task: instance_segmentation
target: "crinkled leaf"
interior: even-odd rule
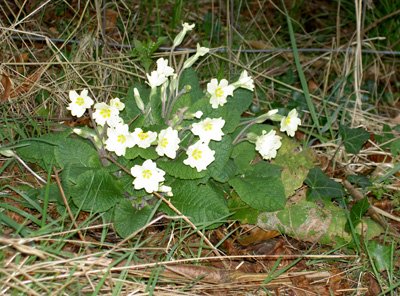
[[[365,129],[361,128],[350,128],[346,126],[342,125],[339,128],[339,132],[342,138],[347,153],[357,154],[368,139],[369,139],[370,135]]]
[[[378,242],[374,241],[370,240],[372,241],[367,241],[367,248],[369,256],[372,257],[373,260],[375,264],[376,269],[380,272],[382,272],[390,269],[392,258],[391,253],[391,247],[380,244]]]
[[[70,193],[73,200],[77,207],[84,211],[97,212],[103,212],[114,206],[123,196],[122,185],[102,167],[98,169],[91,169],[80,175],[75,185],[70,186]]]
[[[251,104],[253,99],[253,94],[254,93],[249,90],[240,88],[236,90],[235,90],[233,94],[233,97],[229,100],[228,98],[228,103],[233,107],[241,114],[247,110]]]
[[[63,168],[68,165],[74,165],[86,167],[101,167],[101,164],[97,150],[86,140],[79,138],[67,137],[63,142],[58,144],[54,151],[56,159],[60,166]]]
[[[127,159],[134,159],[138,157],[139,156],[144,159],[155,159],[159,157],[159,156],[153,147],[146,148],[146,149],[135,146],[136,147],[129,148],[127,149],[124,157]]]
[[[145,207],[139,210],[133,207],[131,201],[124,199],[115,206],[114,212],[113,223],[116,231],[121,237],[125,238],[146,225],[146,224],[151,218],[152,210],[149,206],[145,206]]]
[[[203,185],[193,181],[177,180],[171,184],[172,190],[174,195],[170,200],[173,205],[182,213],[190,219],[195,224],[207,225],[210,227],[216,227],[221,224],[217,221],[225,220],[229,214],[229,211],[227,205],[223,196],[212,189],[212,187],[207,184]],[[176,214],[164,204],[161,207],[163,211],[169,214]],[[215,222],[211,225],[208,224]]]
[[[225,177],[221,178],[221,173],[226,165],[230,157],[233,146],[232,145],[232,138],[228,135],[224,135],[222,140],[217,142],[213,141],[209,144],[210,148],[215,151],[215,160],[207,167],[207,171],[208,171],[210,176],[216,180],[224,183]]]
[[[308,195],[308,199],[329,199],[342,197],[345,193],[342,185],[336,182],[325,175],[320,168],[314,168],[310,170],[306,179],[304,182],[309,186]]]
[[[286,200],[284,189],[281,179],[280,171],[279,167],[267,164],[268,163],[260,163],[254,167],[253,171],[238,176],[230,180],[229,183],[239,195],[241,199],[249,205],[249,206],[258,210],[269,211],[274,211],[282,209],[284,207]]]
[[[288,205],[283,210],[274,212],[266,212],[259,215],[257,225],[266,230],[276,230],[302,241],[316,242],[324,244],[330,244],[334,245],[341,241],[344,242],[350,242],[352,239],[352,235],[344,230],[347,219],[345,210],[332,204],[332,202],[326,201],[321,204],[308,201],[302,200],[297,203]],[[378,235],[382,232],[382,228],[376,223],[370,219],[362,218],[362,226],[356,227],[356,232],[360,234],[363,229],[363,237],[368,240]]]
[[[16,148],[16,153],[24,160],[29,162],[36,163],[46,170],[50,170],[52,165],[56,165],[56,161],[54,153],[54,150],[59,144],[64,142],[64,139],[71,133],[70,129],[60,133],[56,133],[46,134],[40,137],[21,141],[22,146]]]
[[[361,222],[362,218],[365,214],[370,206],[369,202],[367,197],[364,198],[356,202],[351,209],[350,212],[349,218],[350,218],[350,222],[347,221],[345,226],[345,230],[350,233],[352,228],[351,228],[350,224],[351,221],[351,223],[352,227],[355,227]]]
[[[232,159],[228,159],[228,162],[220,169],[222,170],[217,170],[214,172],[213,173],[212,178],[217,181],[223,183],[228,182],[228,180],[235,176],[235,175],[237,172],[237,167]]]
[[[158,167],[165,171],[168,174],[174,177],[182,179],[197,179],[205,177],[208,173],[206,169],[198,173],[196,169],[184,164],[183,162],[187,157],[186,153],[181,153],[175,160],[167,159],[162,160],[160,159],[157,163]]]
[[[235,145],[232,151],[232,157],[236,165],[239,169],[242,172],[248,170],[252,164],[251,164],[254,159],[256,155],[255,145],[249,142],[242,142],[236,145]]]

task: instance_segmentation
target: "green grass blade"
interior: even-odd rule
[[[310,95],[307,82],[300,62],[299,53],[297,47],[293,28],[291,20],[283,0],[282,2],[285,12],[288,25],[289,33],[296,67],[302,87],[303,92],[314,124],[317,128],[319,135],[320,133],[320,127],[317,115]]]

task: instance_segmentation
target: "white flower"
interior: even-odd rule
[[[191,130],[193,134],[199,136],[201,141],[207,144],[210,140],[221,141],[223,135],[222,128],[225,124],[225,120],[220,117],[221,118],[207,118],[197,123],[193,123],[192,126]]]
[[[121,111],[125,108],[125,104],[121,102],[119,98],[115,98],[110,100],[110,107],[118,109],[120,111]]]
[[[188,155],[188,158],[183,161],[184,164],[196,169],[199,172],[206,169],[208,165],[214,161],[215,159],[214,154],[215,156],[215,151],[211,150],[206,143],[204,143],[200,141],[199,141],[194,144],[188,147],[186,154]]]
[[[133,182],[134,188],[138,190],[145,188],[146,192],[151,193],[155,191],[158,191],[159,187],[159,183],[164,181],[165,172],[161,169],[157,168],[156,163],[151,160],[147,160],[141,165],[143,166],[137,165],[131,168],[131,174],[136,178]]]
[[[209,48],[199,46],[201,45],[199,44],[197,44],[197,50],[195,54],[189,58],[184,62],[183,69],[189,68],[190,67],[197,61],[199,57],[203,56],[209,52]]]
[[[263,130],[261,136],[257,137],[256,142],[256,147],[255,149],[260,153],[263,158],[264,159],[268,160],[276,157],[277,151],[281,146],[281,137],[276,135],[276,134],[275,130],[271,130],[267,135],[265,130]]]
[[[170,186],[162,185],[158,188],[159,193],[160,192],[167,193],[165,194],[169,197],[172,197],[173,196],[172,189]]]
[[[193,116],[198,119],[200,119],[202,117],[203,113],[202,111],[198,111],[194,113]]]
[[[226,79],[222,79],[218,84],[218,79],[212,79],[210,83],[207,84],[207,92],[211,95],[210,99],[210,103],[214,109],[218,108],[218,106],[223,106],[227,101],[227,97],[231,95],[233,95],[234,87],[231,85],[229,85],[227,80]]]
[[[105,142],[105,148],[109,151],[114,152],[118,156],[125,155],[126,148],[130,148],[134,146],[135,142],[134,141],[133,135],[129,132],[129,128],[127,124],[121,124],[123,125],[118,125],[111,127],[107,129],[107,139]]]
[[[295,135],[295,131],[297,130],[299,124],[300,125],[301,125],[301,121],[298,117],[298,114],[296,109],[292,109],[287,116],[282,118],[280,125],[280,131],[285,132],[285,130],[287,134],[292,137]]]
[[[134,132],[133,133],[134,140],[136,145],[141,148],[147,148],[151,146],[152,142],[154,142],[155,141],[157,137],[157,133],[155,132],[150,131],[144,132],[143,131],[141,128],[135,128]]]
[[[167,77],[164,75],[163,75],[156,71],[152,71],[150,75],[148,74],[146,74],[148,81],[149,82],[147,82],[150,87],[153,88],[157,87],[163,84],[167,81]]]
[[[156,70],[160,76],[162,75],[166,77],[168,77],[174,74],[174,70],[172,67],[168,66],[168,61],[167,59],[159,58],[156,62],[157,66],[157,70]]]
[[[156,147],[156,151],[158,155],[163,156],[165,155],[173,160],[176,156],[176,151],[178,150],[180,141],[177,130],[172,129],[172,127],[168,127],[167,129],[164,129],[159,132],[158,139],[158,146]]]
[[[243,88],[247,89],[251,91],[254,91],[254,79],[253,81],[252,77],[248,76],[248,74],[246,70],[243,70],[239,78],[239,80],[232,84],[235,88]]]
[[[173,47],[180,45],[184,38],[187,32],[192,30],[195,26],[195,24],[190,25],[186,22],[182,24],[183,29],[178,34],[174,39],[173,43]]]
[[[94,102],[88,95],[88,91],[87,89],[83,89],[79,95],[75,90],[73,90],[69,91],[69,98],[72,102],[68,105],[67,109],[71,111],[72,116],[80,117],[85,113],[86,109],[91,107],[92,106]]]
[[[118,119],[119,111],[118,109],[110,106],[103,102],[100,103],[97,103],[94,105],[95,111],[93,114],[93,118],[96,122],[99,125],[104,126],[105,123],[109,123],[111,125],[121,121]]]

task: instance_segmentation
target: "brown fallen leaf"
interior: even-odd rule
[[[13,84],[9,76],[4,73],[3,72],[0,76],[0,81],[1,85],[0,94],[1,95],[0,99],[0,103],[1,103],[8,100],[10,97],[11,92],[13,87]]]
[[[275,237],[280,235],[281,234],[277,231],[270,231],[264,230],[258,227],[255,227],[250,230],[246,236],[241,236],[243,237],[238,238],[238,242],[243,246],[250,246],[248,245],[259,243],[263,241],[268,240]]]

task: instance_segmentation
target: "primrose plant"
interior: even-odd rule
[[[156,211],[175,214],[169,206],[158,199],[161,193],[177,209],[194,223],[206,227],[214,227],[229,218],[240,209],[246,208],[254,212],[279,210],[283,208],[288,194],[281,176],[284,166],[272,163],[283,145],[282,137],[293,136],[301,123],[296,110],[291,110],[287,116],[279,115],[276,109],[255,118],[244,118],[240,116],[251,106],[255,84],[245,69],[231,84],[227,79],[211,78],[203,92],[199,83],[196,72],[190,67],[210,50],[197,44],[197,51],[185,61],[180,69],[175,69],[171,66],[174,62],[173,55],[169,59],[159,58],[156,62],[155,69],[146,75],[145,84],[135,83],[129,90],[125,99],[113,98],[108,103],[102,102],[95,103],[86,88],[79,92],[70,90],[68,109],[73,116],[80,117],[88,113],[92,120],[92,127],[75,128],[57,136],[47,136],[35,145],[50,143],[54,159],[44,160],[61,168],[65,194],[72,200],[77,209],[81,210],[104,213],[103,217],[112,220],[117,231],[121,236],[127,236],[144,225]],[[195,27],[185,23],[182,30],[174,40],[173,49],[180,44],[188,31]],[[27,155],[26,147],[21,147],[19,155]],[[274,127],[273,122],[281,123],[279,130]],[[68,150],[73,141],[75,149]]]

